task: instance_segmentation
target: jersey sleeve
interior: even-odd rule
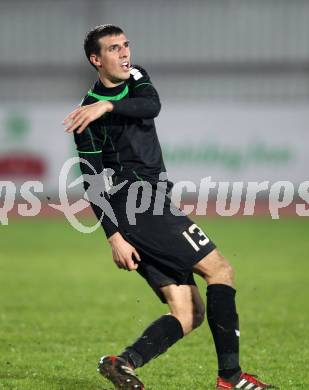
[[[119,230],[115,218],[111,219],[106,210],[113,212],[107,206],[109,206],[108,200],[109,196],[105,189],[104,175],[103,171],[104,167],[102,157],[102,150],[103,144],[102,137],[99,137],[100,131],[99,126],[96,122],[92,122],[81,134],[74,133],[74,138],[80,161],[80,169],[84,179],[83,184],[84,189],[87,194],[91,207],[96,217],[101,223],[107,237],[108,238]],[[87,105],[95,102],[91,99],[87,97],[82,101],[81,105]]]
[[[113,102],[112,103],[114,107],[113,112],[117,114],[135,118],[148,119],[155,118],[159,114],[161,107],[159,96],[151,81],[150,77],[144,69],[138,66],[134,66],[129,73],[131,73],[129,81],[129,98]]]
[[[106,191],[104,178],[102,157],[98,154],[91,154],[79,153],[80,161],[80,169],[83,175],[84,181],[84,188],[87,194],[92,210],[103,228],[106,236],[108,238],[118,231],[118,223],[111,206],[109,202],[109,196]]]
[[[145,69],[137,65],[136,65],[131,68],[130,73],[130,78],[129,82],[130,86],[130,95],[133,96],[139,95],[139,91],[144,89],[150,86],[154,89],[152,82],[149,75],[148,74]],[[137,88],[142,88],[138,91]]]
[[[107,238],[108,238],[118,231],[118,223],[109,202],[109,196],[106,190],[105,185],[103,169],[102,153],[92,152],[85,152],[79,151],[80,165],[80,169],[82,173],[84,181],[83,180],[83,185],[88,197],[92,209],[96,217],[101,223]]]

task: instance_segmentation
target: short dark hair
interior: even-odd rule
[[[87,58],[91,65],[95,67],[96,69],[95,65],[92,64],[90,60],[90,56],[93,54],[99,55],[100,53],[101,48],[99,43],[99,39],[106,36],[113,35],[118,35],[123,34],[123,30],[119,27],[111,24],[107,24],[103,25],[100,25],[95,27],[88,32],[85,37],[84,42],[84,50]]]

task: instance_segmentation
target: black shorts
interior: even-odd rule
[[[200,228],[189,218],[178,210],[171,202],[169,197],[165,195],[162,207],[162,215],[154,215],[154,207],[156,192],[156,186],[153,186],[153,190],[151,204],[147,211],[135,214],[136,220],[136,224],[130,224],[127,217],[127,212],[125,208],[127,192],[123,191],[112,196],[112,205],[119,222],[119,230],[126,240],[134,246],[141,257],[141,261],[137,270],[140,275],[144,277],[159,297],[163,303],[166,303],[164,296],[161,292],[160,288],[171,284],[182,285],[196,285],[192,271],[193,266],[217,247]],[[174,216],[172,210],[180,215]]]

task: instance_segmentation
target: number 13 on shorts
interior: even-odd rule
[[[188,229],[188,230],[182,233],[183,235],[191,245],[197,252],[199,251],[201,246],[203,246],[207,245],[210,241],[210,240],[206,235],[196,224],[192,224]],[[196,232],[200,238],[197,242],[191,237],[196,235]]]

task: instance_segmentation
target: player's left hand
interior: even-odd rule
[[[113,109],[113,104],[109,101],[99,101],[89,105],[79,107],[68,115],[64,120],[63,123],[66,127],[65,130],[67,133],[71,133],[76,130],[78,134],[82,133],[90,123],[99,118],[107,112],[111,112]]]
[[[130,271],[134,271],[138,268],[138,264],[141,260],[140,256],[136,249],[128,242],[125,240],[119,232],[115,232],[108,240],[111,245],[112,251],[113,259],[118,268],[123,269]]]

